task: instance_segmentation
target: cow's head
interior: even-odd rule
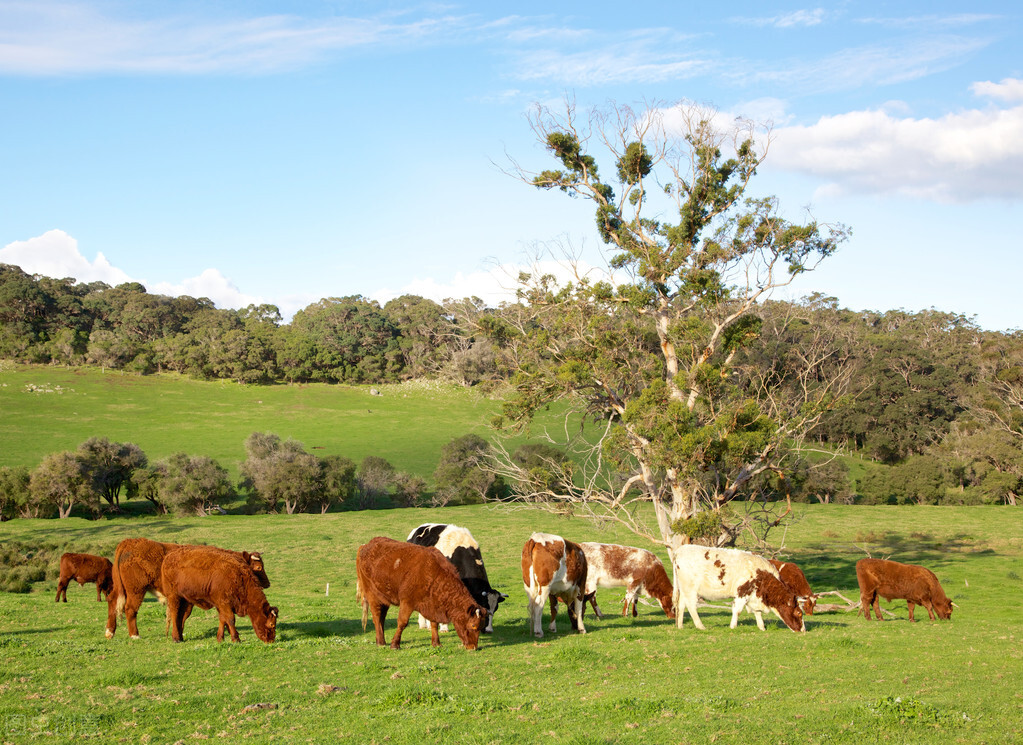
[[[789,587],[780,580],[765,570],[758,570],[754,582],[758,598],[768,607],[794,632],[805,632],[805,625],[803,619],[803,613],[797,601],[797,597]]]
[[[482,632],[486,633],[493,633],[493,618],[500,603],[507,599],[507,595],[492,589],[482,592],[488,612],[486,625]]]
[[[951,600],[946,597],[932,602],[933,609],[938,618],[944,620],[950,620],[953,608],[953,604]]]
[[[813,615],[817,600],[819,596],[817,593],[807,596],[801,596],[796,599],[802,611],[806,615]]]
[[[456,631],[465,648],[472,651],[477,650],[480,633],[487,621],[488,613],[487,609],[478,604],[474,603],[467,608],[465,620],[456,620],[454,623]]]
[[[279,612],[278,607],[270,606],[268,602],[264,601],[261,611],[263,616],[262,620],[254,620],[253,627],[259,639],[264,642],[271,643],[275,641],[276,633],[276,628]]]
[[[242,556],[243,560],[248,564],[254,573],[260,586],[265,589],[270,587],[270,581],[265,572],[264,564],[260,553],[243,551]]]

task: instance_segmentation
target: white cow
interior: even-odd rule
[[[765,630],[762,614],[769,611],[775,613],[792,631],[805,632],[802,612],[798,605],[799,599],[791,589],[780,580],[778,571],[766,558],[746,551],[683,544],[674,551],[673,561],[679,598],[676,604],[679,627],[683,623],[685,611],[689,612],[695,626],[701,630],[705,628],[696,610],[699,597],[709,601],[733,598],[731,629],[737,626],[739,614],[744,608],[754,613],[758,629]]]

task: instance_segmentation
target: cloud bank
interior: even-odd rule
[[[883,110],[868,110],[823,117],[813,125],[776,128],[770,161],[771,166],[822,178],[829,193],[895,194],[942,203],[965,203],[983,199],[1017,200],[1023,198],[1023,81],[1009,78],[998,83],[983,82],[972,85],[973,93],[996,102],[986,107],[954,112],[937,118],[901,118]]]

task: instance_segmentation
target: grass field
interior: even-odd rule
[[[93,435],[139,445],[153,462],[178,452],[212,457],[237,477],[239,464],[245,459],[244,441],[253,431],[270,432],[302,442],[308,451],[320,455],[344,455],[357,463],[370,454],[388,459],[398,469],[431,479],[442,447],[452,439],[473,432],[488,435],[488,422],[498,409],[495,401],[458,387],[428,383],[375,386],[382,395],[371,395],[371,386],[310,385],[246,386],[228,382],[205,382],[175,375],[139,376],[95,369],[12,365],[8,363],[0,368],[0,466],[36,466],[47,453],[74,449]]]
[[[641,605],[639,618],[587,619],[588,635],[561,630],[538,643],[527,635],[525,603],[518,566],[522,544],[533,529],[550,530],[575,540],[636,541],[626,534],[598,530],[584,521],[520,509],[473,507],[329,514],[85,520],[15,520],[0,527],[3,542],[112,550],[120,539],[135,536],[262,550],[273,585],[266,594],[282,610],[276,644],[258,642],[247,619],[240,619],[241,644],[216,643],[216,612],[196,612],[185,627],[185,643],[176,645],[165,638],[162,607],[149,599],[139,613],[141,640],[128,641],[122,621],[114,640],[104,639],[105,604],[95,602],[94,587],[71,585],[68,604],[54,604],[55,581],[40,582],[31,594],[0,593],[0,743],[98,742],[463,743],[1015,743],[1023,739],[1023,628],[1018,607],[1023,585],[1023,527],[1016,512],[1006,508],[805,506],[786,534],[786,555],[802,565],[813,587],[856,597],[854,562],[869,552],[931,567],[958,606],[951,621],[908,623],[905,602],[881,603],[895,613],[895,621],[869,623],[852,612],[829,612],[809,618],[807,634],[795,635],[773,620],[761,633],[748,613],[732,631],[727,610],[703,611],[708,630],[676,629],[657,608]],[[376,647],[371,628],[363,634],[354,593],[354,552],[374,534],[403,538],[412,527],[426,521],[465,524],[480,541],[493,585],[509,594],[479,652],[465,652],[453,634],[444,635],[440,650],[430,648],[428,632],[409,626],[400,651]],[[602,608],[613,610],[622,593],[603,590]]]

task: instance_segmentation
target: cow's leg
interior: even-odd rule
[[[622,615],[625,616],[630,605],[631,605],[633,618],[638,616],[636,607],[637,599],[641,589],[641,585],[628,585],[626,592]]]
[[[124,609],[130,639],[136,639],[140,638],[137,625],[137,613],[145,596],[141,594],[136,594],[126,593],[126,597]]]
[[[384,632],[384,623],[389,606],[378,603],[373,603],[370,608],[376,634],[376,643],[380,646],[385,645]]]
[[[183,642],[183,633],[181,619],[181,599],[176,596],[167,597],[166,612],[166,623],[172,642]]]
[[[737,627],[739,615],[746,605],[746,600],[737,596],[733,601],[732,610],[732,615],[729,628],[734,629]]]
[[[434,647],[439,647],[440,645],[439,631],[438,630],[439,625],[435,622],[430,622],[431,636],[431,645]]]
[[[115,591],[108,594],[107,600],[108,608],[108,614],[105,632],[105,638],[112,639],[116,631],[118,611],[117,610],[117,593]]]
[[[586,630],[584,625],[583,614],[585,603],[583,594],[580,590],[574,597],[572,601],[572,605],[576,616],[574,624],[577,631],[581,634],[585,634]]]
[[[414,609],[409,605],[404,603],[399,606],[396,631],[390,645],[392,649],[396,650],[400,648],[401,635],[408,623]],[[437,632],[432,631],[432,635]]]
[[[217,641],[222,643],[224,636],[224,627],[227,626],[230,636],[232,642],[240,642],[240,638],[236,626],[236,618],[234,613],[229,606],[222,610],[218,608],[219,621]]]
[[[923,605],[927,611],[931,621],[935,621],[935,617],[932,608],[932,604],[929,602],[925,602]]]
[[[915,608],[915,604],[911,601],[907,601],[909,620],[911,622],[915,622],[914,613]]]
[[[876,593],[873,597],[873,601],[872,606],[878,622],[883,620],[879,603],[879,597]]]
[[[548,596],[550,601],[551,611],[551,618],[548,629],[551,633],[556,633],[556,618],[558,606],[558,598],[550,594]],[[542,623],[542,609],[541,611],[541,625]],[[548,587],[548,593],[550,592]]]
[[[63,602],[67,603],[66,590],[71,578],[65,578],[64,575],[61,575],[58,582],[57,592],[55,602],[60,602],[63,596]]]
[[[762,631],[766,631],[766,629],[763,618],[762,612],[758,611],[754,611],[755,618],[758,629]]]
[[[98,601],[96,602],[102,602],[102,591],[99,580],[96,583],[97,596],[96,600]]]
[[[700,630],[706,630],[697,612],[698,596],[681,597],[684,606],[684,610],[688,610],[695,627]],[[684,611],[680,611],[678,627],[681,627],[684,619]]]
[[[538,592],[535,596],[530,593],[527,585],[527,595],[529,599],[527,607],[527,612],[530,622],[530,633],[539,638],[543,638],[542,619],[542,613],[548,601],[550,590],[549,586],[542,587],[538,588]]]

